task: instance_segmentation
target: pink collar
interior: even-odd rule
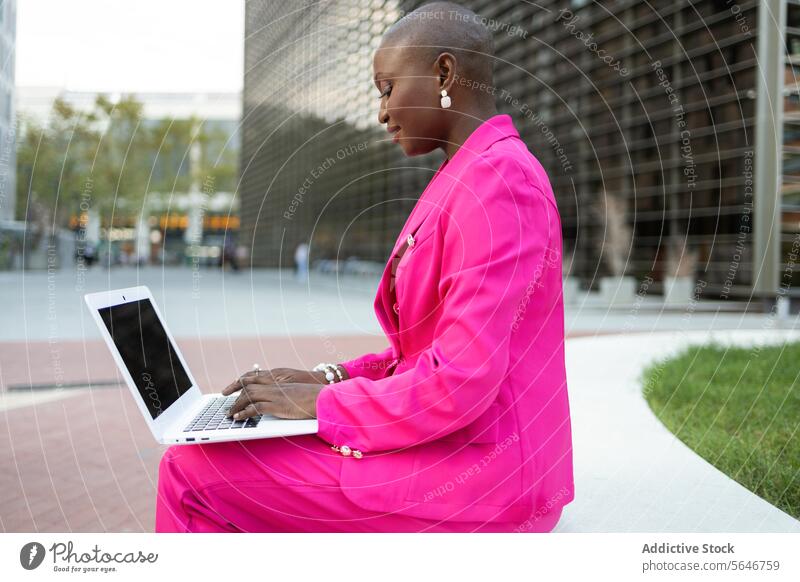
[[[468,165],[470,161],[479,156],[496,142],[511,137],[520,138],[509,114],[498,114],[486,120],[479,126],[472,133],[456,152],[451,159],[444,161],[438,169],[434,178],[442,173],[452,176],[458,175],[462,168]]]
[[[519,138],[519,134],[513,124],[511,117],[506,114],[498,114],[486,120],[477,128],[473,132],[462,145],[450,161],[452,163],[458,156],[463,156],[462,152],[472,155],[479,155],[497,141],[510,137],[515,137]]]

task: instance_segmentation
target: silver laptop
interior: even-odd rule
[[[226,417],[227,411],[239,395],[202,394],[169,330],[166,326],[149,289],[145,285],[130,288],[87,294],[85,300],[140,410],[157,441],[164,444],[188,444],[313,434],[319,430],[317,420],[287,420],[265,415],[238,422]]]

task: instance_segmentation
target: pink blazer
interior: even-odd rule
[[[343,363],[352,379],[324,387],[318,400],[319,437],[332,444],[359,450],[363,456],[344,461],[340,479],[345,494],[357,505],[374,511],[402,513],[424,518],[466,521],[525,521],[530,530],[548,531],[556,522],[562,506],[574,498],[570,416],[565,372],[560,217],[545,170],[522,142],[508,115],[496,115],[479,126],[451,159],[440,166],[407,220],[381,279],[373,307],[391,345],[388,349]]]

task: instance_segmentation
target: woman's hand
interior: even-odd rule
[[[261,377],[271,378],[273,382],[280,384],[291,383],[316,384],[328,384],[324,372],[319,372],[309,371],[287,368],[275,368],[268,370],[260,370],[257,374]],[[257,372],[251,371],[240,377],[243,379],[249,376],[254,376]],[[238,380],[230,385],[230,387],[240,387]]]
[[[232,416],[238,421],[254,416],[267,414],[286,419],[307,419],[316,418],[316,402],[319,394],[326,384],[316,383],[300,383],[283,381],[279,382],[276,378],[285,376],[275,375],[270,371],[250,372],[242,376],[223,390],[222,394],[227,396],[241,390],[240,395],[228,412],[228,416]]]

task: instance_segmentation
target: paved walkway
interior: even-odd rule
[[[49,343],[42,342],[31,344],[0,344],[0,374],[9,390],[0,391],[0,524],[0,532],[35,531],[153,531],[158,463],[165,448],[153,439],[128,390],[119,384],[106,387],[18,390],[30,377],[34,384],[51,382],[53,375],[53,361]],[[248,370],[255,361],[268,366],[312,367],[326,350],[319,338],[300,337],[288,342],[285,338],[178,340],[182,350],[204,392],[218,391],[240,371]],[[120,382],[115,365],[104,342],[61,342],[58,362],[65,383],[89,379],[93,383]],[[339,349],[352,356],[386,347],[382,342],[368,336],[344,337],[328,338]]]
[[[712,336],[717,340],[749,345],[754,341],[781,342],[788,338],[800,339],[800,332],[761,332],[739,331],[614,335],[568,339],[567,358],[575,450],[576,500],[567,508],[557,529],[562,532],[609,531],[800,531],[800,524],[728,478],[683,445],[658,421],[641,396],[640,372],[649,361],[671,354],[689,342],[704,342]],[[88,390],[74,389],[0,392],[0,406],[4,398],[25,400],[0,413],[0,491],[0,530],[5,531],[151,531],[153,524],[158,461],[165,448],[154,443],[126,388],[113,386]],[[267,353],[283,365],[307,365],[320,348],[317,338],[297,338],[290,343],[278,338],[229,340],[180,341],[191,367],[196,370],[206,391],[229,380],[231,370],[244,369]],[[115,367],[103,343],[71,343],[63,355],[68,380],[80,379],[87,368],[98,381],[115,379]],[[377,338],[344,336],[331,339],[346,352],[355,354],[384,347]],[[50,372],[36,361],[30,369],[35,378],[47,379]],[[0,351],[0,362],[7,368],[8,351]]]
[[[256,361],[263,366],[309,367],[321,360],[337,360],[386,347],[372,310],[375,281],[314,276],[310,287],[270,270],[233,274],[211,270],[133,268],[110,271],[95,269],[78,279],[75,273],[0,273],[0,388],[0,531],[152,531],[158,463],[164,447],[155,444],[126,388],[120,386],[116,368],[84,306],[82,293],[139,284],[149,284],[203,391],[216,391]],[[774,341],[791,333],[777,329],[799,327],[797,317],[779,321],[766,315],[729,312],[730,305],[701,303],[667,311],[651,296],[625,308],[607,309],[588,296],[567,308],[568,369],[574,429],[577,500],[566,510],[558,531],[797,531],[797,523],[737,485],[690,452],[657,421],[641,397],[637,374],[648,360],[662,356],[691,339],[707,338],[703,329],[748,329],[730,336],[738,341],[770,336]],[[666,329],[687,331],[665,335],[651,331]]]
[[[675,353],[690,343],[706,343],[711,339],[729,345],[777,344],[800,339],[800,332],[741,330],[733,331],[641,334],[574,339],[567,342],[567,361],[574,444],[574,458],[576,481],[576,500],[565,509],[556,531],[563,532],[800,532],[800,523],[735,482],[697,455],[667,430],[650,409],[642,395],[641,373],[649,363]]]
[[[0,341],[62,341],[101,338],[83,300],[84,293],[141,285],[149,286],[175,337],[194,338],[308,335],[379,334],[380,328],[375,318],[372,305],[376,287],[376,281],[352,276],[339,278],[331,275],[313,275],[310,284],[299,283],[289,274],[267,269],[233,273],[216,269],[164,268],[120,268],[109,271],[95,267],[79,277],[72,271],[38,272],[0,272],[0,306],[14,306],[0,313]]]
[[[214,269],[166,268],[118,268],[111,271],[96,267],[80,276],[72,271],[40,272],[0,272],[0,328],[0,341],[59,341],[99,339],[99,334],[89,316],[82,298],[84,293],[148,284],[175,337],[202,339],[211,337],[296,336],[382,335],[372,308],[377,282],[374,278],[342,277],[312,273],[310,284],[297,283],[291,275],[268,269],[234,273]],[[791,328],[798,325],[797,314],[783,321],[760,313],[741,313],[744,303],[703,301],[665,309],[660,297],[646,294],[637,296],[634,303],[609,309],[601,304],[596,294],[577,295],[566,308],[567,334],[698,329]]]

